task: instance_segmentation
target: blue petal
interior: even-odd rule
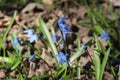
[[[62,33],[62,35],[65,42],[66,40],[66,33],[73,33],[73,31],[68,29],[69,26],[68,25],[69,23],[64,21],[66,18],[67,20],[67,17],[63,17],[58,20],[58,25]]]
[[[82,47],[83,50],[86,50],[87,48],[86,44],[85,46],[84,44]]]
[[[29,61],[33,61],[35,59],[35,55],[33,55],[29,57]]]
[[[58,57],[59,55],[60,54],[55,54],[53,55]]]
[[[15,38],[12,42],[13,47],[14,46],[18,46],[20,43],[19,39],[17,38]]]
[[[63,30],[64,33],[73,33],[73,31],[68,29],[66,26]]]
[[[61,57],[65,56],[63,52],[59,52],[60,56],[63,56]]]
[[[53,37],[53,42],[55,43],[60,40],[60,36],[56,35],[54,36]]]
[[[34,39],[36,43],[39,39],[38,35],[33,35],[33,39]]]
[[[68,67],[71,65],[69,63],[67,59],[66,61],[65,61]]]
[[[39,37],[35,34],[33,35],[30,37],[29,36],[30,42],[31,43],[35,41],[36,43],[39,39]]]
[[[54,55],[57,56],[60,58],[60,62],[59,60],[58,64],[63,64],[61,63],[66,62],[67,66],[69,66],[69,59],[68,58],[69,54],[64,54],[63,52],[59,52],[59,54]]]
[[[58,44],[62,47],[64,46],[64,43],[62,43]]]
[[[19,53],[19,50],[17,49],[15,49],[16,53]]]
[[[108,33],[106,32],[105,32],[99,37],[105,40],[107,42],[109,38],[110,38]]]
[[[58,63],[58,64],[62,64],[64,61],[62,58]]]
[[[62,32],[62,35],[65,42],[67,39],[67,38],[66,34]]]
[[[16,51],[16,53],[18,53],[18,49],[20,45],[20,42],[18,38],[16,38],[12,41],[12,45]]]
[[[68,57],[69,55],[70,54],[66,53],[65,56]]]
[[[31,37],[34,33],[34,30],[32,29],[27,29],[29,30],[25,30],[24,33],[27,33],[27,37]]]
[[[58,24],[63,23],[66,18],[67,20],[67,17],[65,16],[59,19],[58,20]]]

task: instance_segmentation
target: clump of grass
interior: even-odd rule
[[[113,30],[114,32],[115,28],[112,26],[108,24],[112,22],[113,21],[109,22],[107,20],[101,11],[95,12],[93,8],[93,10],[89,9],[89,7],[85,1],[85,6],[87,10],[87,14],[88,14],[87,18],[89,18],[91,22],[90,24],[85,23],[81,22],[78,22],[78,24],[82,25],[87,27],[92,31],[94,39],[89,40],[86,44],[82,45],[81,44],[80,36],[77,34],[76,33],[77,39],[77,48],[76,52],[72,55],[68,57],[68,56],[70,54],[69,52],[67,56],[67,52],[66,48],[69,46],[66,46],[66,34],[76,34],[71,30],[65,27],[69,25],[68,24],[67,22],[64,22],[65,17],[58,19],[62,21],[59,22],[58,20],[59,28],[61,31],[62,35],[62,39],[58,41],[61,41],[59,42],[54,42],[52,38],[55,33],[55,31],[51,23],[51,28],[52,34],[51,36],[51,32],[50,32],[42,19],[39,19],[39,24],[40,24],[38,28],[39,30],[39,34],[37,35],[41,35],[41,34],[43,35],[35,38],[38,38],[34,40],[33,38],[34,34],[31,35],[31,34],[27,36],[29,38],[33,40],[29,42],[22,40],[20,41],[22,42],[29,47],[35,51],[39,52],[40,51],[33,46],[38,40],[38,39],[42,38],[42,41],[45,43],[46,47],[51,49],[51,53],[50,51],[51,57],[52,57],[56,59],[57,67],[56,65],[57,70],[54,74],[48,75],[49,74],[34,76],[30,78],[34,80],[37,79],[44,79],[48,78],[57,79],[71,80],[78,79],[82,79],[81,76],[83,74],[88,73],[95,77],[96,80],[103,80],[104,76],[104,72],[107,71],[106,68],[107,66],[111,72],[111,73],[115,79],[118,79],[119,78],[120,68],[117,76],[117,71],[116,73],[115,69],[110,60],[110,58],[113,60],[117,61],[117,63],[119,63],[119,59],[120,51],[115,49],[117,48],[116,47],[113,42],[111,38],[119,39],[118,38],[120,37],[116,36],[117,32],[109,33],[109,30]],[[12,19],[10,24],[7,28],[3,36],[0,36],[0,50],[2,51],[2,55],[4,56],[0,56],[0,62],[2,62],[2,65],[1,63],[0,68],[5,68],[10,70],[11,71],[15,70],[16,71],[18,72],[20,80],[28,79],[27,78],[28,72],[27,72],[25,64],[23,61],[24,57],[28,59],[28,62],[30,62],[36,59],[41,59],[39,55],[38,57],[38,54],[29,55],[25,54],[23,54],[20,48],[20,44],[19,42],[19,47],[15,46],[14,48],[14,51],[10,51],[6,50],[5,45],[6,38],[8,33],[12,26],[14,22],[14,20],[16,16],[16,12],[15,12]],[[94,57],[92,61],[93,61],[93,71],[85,70],[83,69],[85,68],[81,67],[81,62],[80,64],[81,57],[88,49],[91,45],[94,45]],[[63,46],[65,51],[63,52],[62,52],[58,49],[60,42],[63,42],[65,46]],[[97,38],[101,38],[107,43],[107,47],[104,47],[100,40]],[[17,38],[17,37],[14,33],[13,36],[12,41]],[[76,65],[72,63],[76,60],[77,61],[77,65]],[[5,79],[14,79],[10,76]],[[74,69],[78,72],[76,73],[71,71]],[[117,54],[112,54],[112,53],[116,53]],[[116,66],[118,65],[120,64],[116,64]],[[104,34],[107,33],[109,34]]]

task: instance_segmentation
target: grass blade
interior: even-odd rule
[[[109,56],[110,51],[110,47],[105,54],[103,60],[101,68],[100,80],[102,80],[103,75],[106,64]]]
[[[15,11],[12,19],[9,26],[7,28],[3,36],[3,41],[5,41],[7,35],[13,24],[16,16],[17,14],[17,12]]]
[[[56,47],[53,41],[49,31],[48,30],[43,20],[41,19],[39,20],[40,26],[40,28],[43,33],[46,37],[49,43],[51,49],[52,51],[53,56],[54,54],[58,54],[57,48]],[[55,58],[58,60],[59,60],[57,57]]]

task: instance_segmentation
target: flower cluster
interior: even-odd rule
[[[70,34],[74,32],[71,30],[69,30],[69,23],[64,21],[68,18],[67,17],[63,17],[59,19],[58,20],[58,25],[62,34],[63,40],[66,41],[67,39],[67,34]],[[69,57],[68,59],[69,54],[68,53],[64,54],[63,52],[59,52],[59,54],[55,54],[55,56],[59,57],[60,60],[59,60],[58,64],[62,64],[62,63],[66,62],[67,66],[71,66],[69,64]],[[60,37],[57,35],[56,34],[53,38],[53,42],[55,42],[55,43],[60,40]],[[61,45],[61,44],[60,43],[60,45]],[[62,45],[63,45],[63,44],[62,43]]]
[[[36,43],[39,39],[38,34],[37,36],[34,32],[34,30],[30,29],[29,30],[25,30],[24,33],[28,34],[26,35],[28,39],[29,38],[30,39],[30,43],[33,43],[35,41]]]
[[[58,20],[58,25],[61,31],[64,41],[66,41],[67,37],[66,34],[70,34],[74,32],[73,31],[68,29],[69,25],[68,27],[69,23],[64,21],[68,18],[67,17],[63,17]]]
[[[27,35],[26,34],[27,38],[29,38],[30,43],[37,42],[39,39],[38,35],[35,34],[33,29],[27,29],[29,30],[25,30],[24,33],[28,34]],[[33,61],[35,59],[35,55],[34,54],[29,57],[29,61]]]
[[[69,64],[69,57],[68,59],[69,55],[68,53],[64,54],[63,52],[59,52],[59,54],[56,54],[54,55],[60,58],[60,62],[59,60],[58,64],[63,64],[61,63],[66,62],[67,66],[71,66]]]
[[[27,30],[26,31],[25,29],[24,34],[25,32],[28,39],[29,37],[30,43],[37,42],[39,38],[38,35],[37,36],[34,32],[34,30],[30,29]],[[16,53],[19,53],[20,43],[19,39],[15,37],[17,36],[13,35],[12,45],[13,47],[16,51]],[[35,55],[34,54],[29,57],[29,61],[33,61],[35,59]]]

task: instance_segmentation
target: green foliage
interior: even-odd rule
[[[50,33],[47,28],[45,24],[42,19],[39,20],[40,24],[40,32],[41,30],[43,34],[44,34],[48,41],[48,43],[52,51],[53,56],[55,55],[53,54],[58,54],[57,48],[56,47],[53,41],[52,40],[52,35],[51,37]],[[55,58],[58,60],[59,60],[57,57]]]
[[[120,75],[120,65],[118,71],[116,71],[115,67],[111,64],[114,63],[118,63],[114,65],[118,66],[120,54],[119,47],[120,49],[120,43],[119,38],[120,40],[120,34],[118,26],[119,18],[113,19],[110,20],[106,18],[106,15],[102,12],[102,8],[98,6],[98,9],[95,4],[89,5],[88,5],[86,0],[84,0],[82,4],[85,5],[85,6],[87,10],[87,14],[86,19],[87,17],[90,21],[90,23],[87,23],[79,21],[78,24],[84,26],[84,27],[88,27],[90,31],[91,31],[94,38],[94,39],[89,40],[86,44],[83,44],[88,48],[92,45],[94,45],[94,58],[93,63],[94,69],[93,67],[93,72],[86,69],[86,70],[81,67],[81,65],[80,61],[82,56],[88,50],[83,49],[83,45],[81,45],[81,42],[80,37],[77,33],[77,50],[69,58],[70,67],[67,67],[66,64],[58,65],[56,66],[57,68],[56,72],[54,74],[48,75],[49,74],[44,75],[40,75],[31,77],[31,80],[42,79],[47,79],[51,77],[53,79],[63,78],[65,80],[74,80],[74,78],[81,79],[81,74],[87,73],[92,75],[95,76],[96,80],[103,80],[104,74],[104,73],[106,70],[106,68],[110,68],[109,69],[116,80]],[[31,55],[23,54],[19,48],[19,54],[16,54],[15,50],[12,51],[6,50],[5,46],[5,42],[8,34],[13,24],[17,13],[15,12],[9,26],[7,27],[5,32],[4,32],[3,36],[0,36],[0,49],[2,53],[3,56],[0,56],[0,62],[5,63],[0,65],[0,68],[7,68],[11,71],[15,70],[16,71],[20,74],[18,75],[20,80],[29,79],[23,75],[28,75],[25,62],[24,64],[23,61],[24,58],[29,58],[30,56]],[[59,50],[59,43],[54,43],[52,39],[52,36],[55,35],[55,30],[51,23],[51,26],[49,31],[44,21],[41,19],[39,19],[39,26],[37,30],[38,30],[39,35],[43,35],[42,36],[41,42],[42,40],[46,46],[46,48],[50,48],[51,49],[52,57],[55,57],[56,61],[56,64],[59,60],[59,58],[54,56],[56,54],[58,54]],[[107,47],[104,47],[102,43],[99,39],[100,38],[99,36],[106,31],[110,32],[111,39],[106,42],[107,43]],[[11,0],[10,2],[6,0],[3,0],[0,4],[0,6],[4,6],[13,4],[24,5],[26,2],[26,0]],[[38,53],[41,52],[41,47],[37,48],[36,48],[32,45],[26,41],[22,40],[22,42],[30,48],[36,51],[37,51],[36,57],[34,58],[39,59],[41,59]],[[110,5],[111,13],[113,15],[114,15],[112,5]],[[43,1],[41,0],[36,0],[34,1],[40,3]],[[18,36],[15,36],[13,33],[12,38],[13,39]],[[76,60],[77,62],[77,64],[76,65],[72,63]],[[55,2],[53,3],[59,2],[59,0],[52,0]],[[74,69],[78,72],[72,72],[72,71]],[[13,79],[11,76],[8,78]],[[62,41],[63,40],[59,41],[62,42]],[[26,74],[21,74],[24,73]]]
[[[2,0],[1,2],[0,0],[0,6],[9,6],[14,4],[15,6],[15,4],[20,5],[24,5],[26,2],[26,0],[9,0],[11,1],[6,0]]]

